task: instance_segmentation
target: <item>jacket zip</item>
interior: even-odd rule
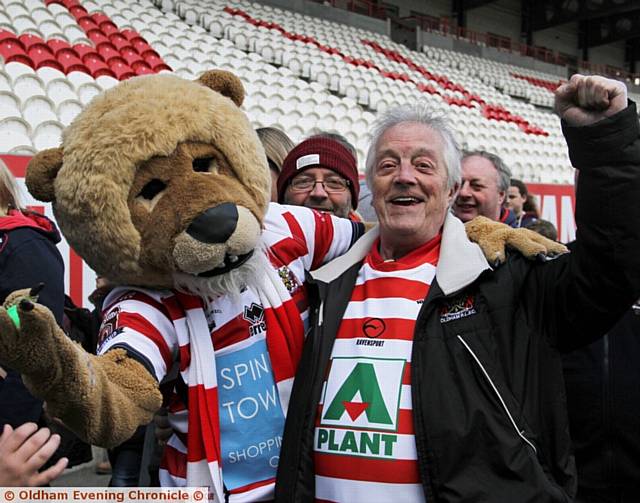
[[[520,430],[501,395],[488,373],[477,356],[463,338],[458,333],[457,337],[471,355],[482,371],[485,377],[491,386],[491,387],[498,398],[510,421],[518,436],[524,440],[533,450],[537,455],[537,450],[531,441],[524,436],[524,430]]]

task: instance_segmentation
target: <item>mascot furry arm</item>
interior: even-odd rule
[[[56,219],[69,243],[96,272],[119,284],[155,289],[174,289],[178,280],[193,286],[216,269],[219,279],[256,248],[268,203],[270,178],[265,157],[254,130],[240,109],[244,93],[239,79],[225,71],[206,72],[197,82],[189,82],[169,74],[130,79],[95,98],[64,132],[62,147],[41,152],[31,161],[27,173],[27,187],[37,199],[52,202]],[[162,402],[156,378],[122,349],[114,349],[101,356],[89,355],[66,337],[46,308],[36,303],[25,290],[11,294],[0,309],[0,361],[22,373],[30,391],[47,402],[48,411],[84,439],[96,445],[114,446],[129,438],[138,425],[148,423]],[[563,246],[539,238],[532,232],[509,228],[499,223],[483,221],[467,225],[469,237],[480,244],[490,262],[504,259],[506,245],[513,246],[526,256],[565,251]],[[209,209],[236,206],[234,227],[224,239],[197,240],[199,234],[215,233],[208,224],[189,234],[188,230]],[[229,227],[226,220],[216,227]]]

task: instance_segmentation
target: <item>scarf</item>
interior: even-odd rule
[[[224,501],[225,490],[222,478],[221,453],[217,375],[214,348],[203,307],[203,301],[200,297],[178,292],[163,301],[171,316],[180,346],[185,349],[181,355],[180,371],[184,380],[188,385],[188,415],[186,484],[190,487],[209,487],[215,501]],[[298,310],[275,267],[266,267],[263,282],[256,289],[264,311],[267,330],[267,346],[276,383],[293,376],[301,355],[304,336],[304,327]],[[288,405],[291,385],[277,388],[285,411]]]

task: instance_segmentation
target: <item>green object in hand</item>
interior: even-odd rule
[[[13,305],[7,309],[7,312],[14,324],[18,330],[20,327],[20,320],[17,309],[17,305]]]

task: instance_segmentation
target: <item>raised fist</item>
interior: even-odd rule
[[[555,92],[554,112],[571,126],[588,126],[627,108],[627,91],[624,83],[600,76],[585,76],[575,73],[568,82],[560,86]]]

